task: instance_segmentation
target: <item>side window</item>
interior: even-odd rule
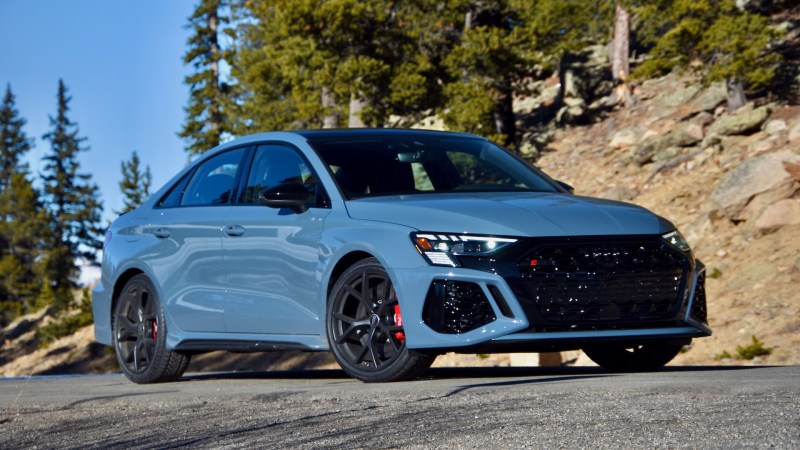
[[[170,208],[179,206],[181,198],[185,190],[187,184],[191,176],[186,175],[177,183],[171,188],[165,196],[160,199],[156,206],[159,208]]]
[[[306,162],[297,151],[289,147],[278,145],[259,145],[256,150],[246,184],[242,192],[239,204],[259,205],[259,194],[266,189],[282,184],[293,183],[303,184],[309,192],[308,206],[321,206],[324,202],[324,195],[317,183],[317,178]]]
[[[237,172],[245,151],[243,147],[216,156],[201,164],[189,181],[180,202],[180,206],[196,206],[222,204],[227,204],[233,192]]]

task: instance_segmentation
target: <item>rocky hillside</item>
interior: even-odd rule
[[[708,268],[707,288],[709,315],[714,337],[696,340],[673,364],[800,364],[800,168],[800,107],[767,103],[751,104],[734,114],[726,113],[724,87],[716,84],[702,89],[695,81],[674,75],[646,82],[636,88],[637,106],[607,112],[605,119],[591,125],[556,129],[540,152],[537,164],[551,175],[574,186],[578,195],[598,196],[640,204],[672,220],[682,230]],[[100,372],[117,370],[111,353],[93,342],[91,327],[81,328],[78,332],[39,349],[36,327],[53,320],[44,312],[18,320],[1,331],[0,375],[7,376],[47,373]],[[196,358],[188,370],[255,370],[336,367],[329,355],[291,352],[283,354],[232,355],[218,352]],[[532,359],[497,355],[459,356],[447,355],[436,361],[438,366],[532,364]],[[559,359],[567,364],[588,364],[580,354],[572,351]],[[574,104],[568,114],[581,115],[583,106]],[[520,105],[532,105],[543,99],[522,99]],[[770,348],[772,353],[749,358]],[[560,360],[549,354],[549,364]],[[753,335],[761,344],[753,345]]]
[[[736,360],[738,346],[751,346],[753,335],[774,351],[754,361],[769,364],[800,364],[800,184],[800,107],[772,104],[750,105],[734,114],[726,113],[724,87],[716,84],[702,90],[690,80],[672,76],[646,82],[638,88],[639,105],[612,112],[607,119],[590,126],[559,130],[537,164],[552,176],[574,185],[577,194],[603,197],[640,204],[673,221],[685,234],[696,254],[708,267],[707,291],[710,322],[715,336],[697,340],[673,364],[724,364],[753,362]]]

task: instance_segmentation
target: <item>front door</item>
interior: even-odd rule
[[[320,286],[318,246],[325,218],[330,211],[310,166],[297,150],[288,145],[258,145],[240,197],[225,218],[222,242],[228,286],[224,315],[226,331],[252,334],[317,335],[324,331],[324,313],[325,299],[320,297]],[[285,183],[302,183],[309,191],[307,210],[300,213],[287,208],[281,209],[271,208],[260,204],[259,193],[268,188]]]

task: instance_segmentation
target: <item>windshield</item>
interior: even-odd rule
[[[448,192],[487,192],[506,191],[527,192],[533,191],[557,192],[556,188],[546,179],[526,164],[491,142],[482,139],[455,137],[392,135],[374,136],[360,138],[352,137],[311,141],[312,146],[334,175],[348,199],[388,195],[403,195]]]

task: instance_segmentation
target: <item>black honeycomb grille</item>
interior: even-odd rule
[[[701,272],[698,276],[695,289],[695,293],[691,307],[690,314],[693,319],[703,323],[707,323],[707,311],[705,287],[705,272]]]
[[[496,320],[494,312],[486,296],[480,286],[470,282],[435,280],[430,287],[423,309],[423,321],[435,331],[447,334],[458,334],[467,332],[478,328]]]
[[[617,323],[637,323],[673,319],[681,306],[683,287],[688,268],[687,259],[682,255],[668,248],[659,238],[649,240],[630,242],[572,242],[540,244],[527,253],[518,263],[521,274],[521,283],[529,309],[533,307],[541,318],[550,323],[574,325],[589,325]]]

